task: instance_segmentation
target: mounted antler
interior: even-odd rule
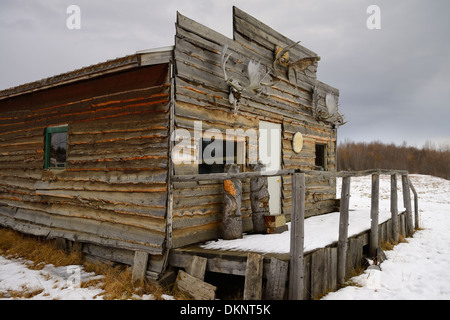
[[[249,86],[244,89],[246,89],[250,90],[257,94],[260,94],[262,90],[261,84],[262,82],[270,72],[270,69],[263,77],[260,69],[261,65],[258,61],[258,63],[254,62],[256,61],[250,60],[248,65],[247,68],[248,77],[250,82]]]
[[[228,49],[228,45],[225,45],[222,50],[221,57],[221,65],[225,80],[226,81],[228,81],[228,78],[226,72],[226,64],[228,60],[232,54],[231,51],[226,57],[226,53]]]
[[[256,94],[260,94],[262,90],[261,83],[264,79],[270,72],[270,69],[263,77],[260,70],[262,65],[250,59],[247,69],[247,76],[249,80],[249,85],[244,87],[236,79],[228,78],[226,71],[226,64],[232,54],[232,53],[227,54],[228,49],[228,45],[225,45],[222,50],[221,57],[221,66],[224,76],[224,78],[230,89],[229,98],[230,104],[234,105],[234,114],[237,114],[241,97],[244,90],[250,91]]]
[[[313,91],[313,99],[314,115],[316,119],[329,122],[339,126],[346,124],[344,119],[344,115],[339,111],[339,105],[334,94],[328,93],[325,98],[325,102],[326,106],[319,105],[319,96],[317,86],[314,86]]]
[[[242,92],[244,89],[239,83],[238,81],[231,78],[228,78],[226,71],[226,64],[228,60],[232,54],[231,51],[227,56],[226,53],[228,50],[228,45],[225,45],[222,50],[221,57],[221,65],[224,76],[224,78],[230,89],[229,96],[229,100],[230,104],[234,105],[234,114],[237,114],[237,112],[239,105],[240,99],[242,95]]]
[[[288,64],[288,68],[295,68],[296,71],[301,71],[305,70],[310,66],[314,65],[314,63],[318,62],[322,58],[318,57],[306,57],[308,58],[303,58],[296,61]]]
[[[282,65],[283,66],[287,66],[289,62],[289,57],[284,57],[286,53],[288,53],[290,49],[291,49],[295,46],[301,42],[299,41],[282,49],[278,48],[276,51],[275,58],[274,57],[273,67],[275,71],[277,63]]]

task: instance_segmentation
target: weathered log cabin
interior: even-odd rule
[[[167,254],[170,249],[221,237],[223,202],[223,181],[171,181],[174,175],[201,174],[224,172],[224,163],[237,162],[241,171],[250,171],[255,161],[263,161],[267,170],[294,169],[336,171],[336,128],[344,122],[337,106],[339,90],[316,79],[318,55],[238,9],[233,7],[233,40],[177,13],[175,46],[141,51],[131,55],[1,91],[0,99],[0,225],[28,234],[63,239],[69,244],[82,244],[82,249],[87,255],[128,264],[133,264],[134,251],[145,252],[150,255],[147,276],[157,278],[167,266]],[[331,212],[335,208],[336,180],[313,175],[307,178],[306,217]],[[269,177],[270,215],[291,215],[291,176]],[[249,178],[242,181],[241,212],[246,232],[252,230]],[[178,153],[181,141],[184,151]],[[207,153],[212,144],[215,151]]]

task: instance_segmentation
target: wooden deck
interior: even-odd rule
[[[306,299],[316,299],[330,290],[332,291],[337,289],[337,260],[338,242],[336,241],[322,248],[318,248],[304,253],[304,288],[303,297]],[[238,251],[211,249],[204,249],[201,243],[171,250],[169,258],[169,265],[176,268],[184,268],[186,260],[192,256],[198,256],[207,258],[206,272],[211,272],[242,276],[246,275],[248,251]],[[350,276],[351,271],[361,265],[363,257],[367,254],[370,240],[370,228],[356,235],[349,237],[348,242],[347,259],[345,274],[346,279]],[[290,257],[289,253],[264,253],[262,278],[268,280],[272,275],[270,271],[270,265],[272,258],[290,263]],[[378,238],[380,243],[392,239],[392,220],[390,219],[379,225],[379,233]],[[400,234],[405,235],[406,221],[406,214],[404,212],[399,215],[399,228]],[[285,289],[285,300],[287,297],[288,279],[286,278]]]

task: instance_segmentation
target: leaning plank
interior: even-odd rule
[[[263,255],[255,253],[248,253],[247,260],[244,289],[243,300],[262,300],[262,286],[263,264]]]
[[[287,277],[289,262],[281,260],[275,258],[271,258],[270,263],[269,271],[267,273],[267,281],[265,291],[265,300],[283,300],[285,293]]]
[[[176,282],[176,287],[180,290],[185,292],[192,296],[196,300],[215,300],[215,295],[216,287],[190,275],[182,270],[179,270]]]

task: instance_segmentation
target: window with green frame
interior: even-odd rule
[[[66,168],[67,158],[67,136],[68,128],[67,124],[62,126],[52,127],[46,128],[45,135],[45,169],[62,169]]]

